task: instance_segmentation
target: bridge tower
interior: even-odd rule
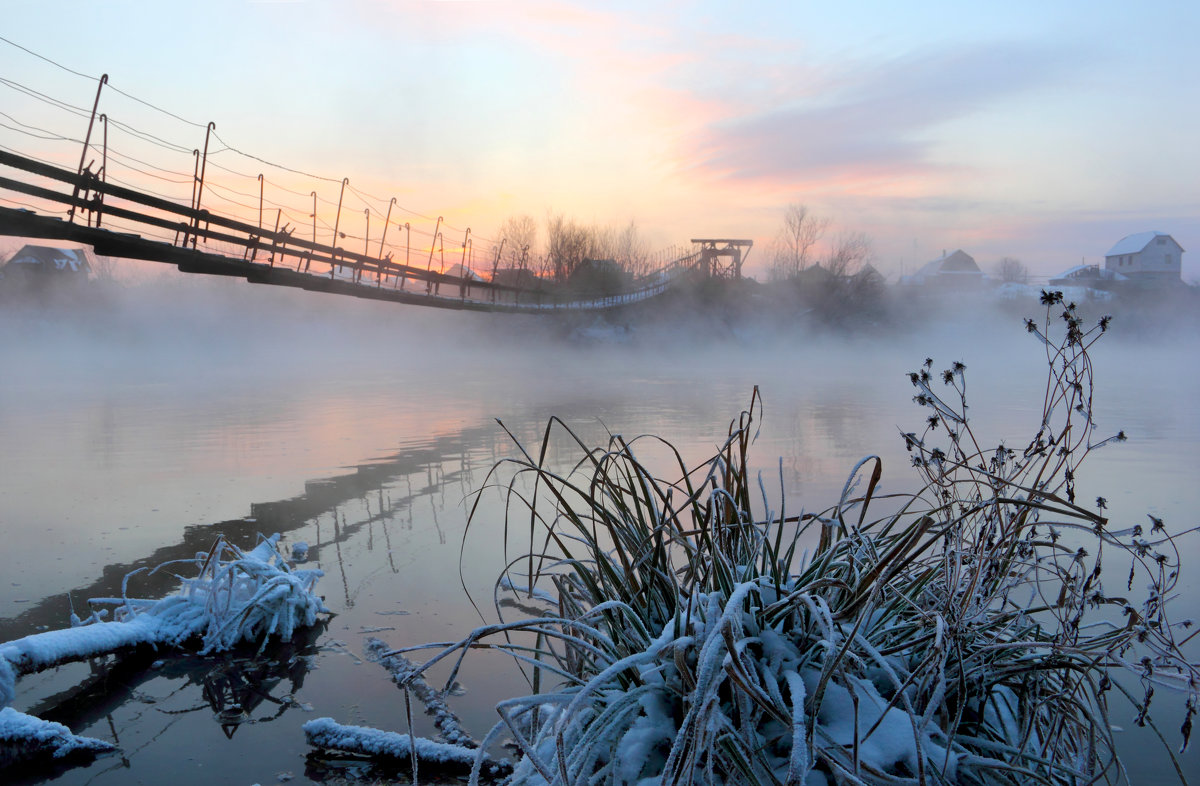
[[[741,268],[753,244],[751,239],[692,239],[691,242],[700,246],[700,267],[708,278],[741,279]]]

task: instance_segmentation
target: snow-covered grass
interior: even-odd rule
[[[966,369],[958,363],[935,375],[931,359],[911,375],[926,420],[923,430],[902,434],[921,482],[916,493],[877,497],[883,462],[870,456],[855,466],[838,503],[818,513],[771,512],[748,470],[747,455],[761,407],[756,394],[714,458],[693,467],[664,439],[644,437],[670,457],[666,470],[652,471],[634,452],[644,444],[614,436],[604,448],[589,448],[558,420],[550,421],[540,450],[496,465],[486,485],[507,495],[506,533],[526,532],[527,552],[512,561],[496,589],[554,601],[540,617],[504,621],[478,629],[425,663],[452,663],[448,686],[471,648],[506,650],[526,672],[533,692],[500,704],[501,720],[481,745],[509,738],[520,752],[512,783],[772,783],[1061,784],[1126,781],[1109,727],[1110,700],[1128,701],[1146,725],[1155,688],[1176,687],[1178,703],[1164,704],[1189,737],[1200,671],[1181,652],[1181,624],[1167,615],[1180,567],[1175,541],[1160,521],[1117,531],[1106,518],[1103,498],[1089,505],[1075,498],[1079,466],[1091,451],[1118,439],[1094,433],[1090,348],[1107,327],[1107,319],[1088,329],[1056,293],[1044,293],[1045,321],[1026,323],[1048,363],[1045,395],[1028,440],[986,447],[975,438],[966,406]],[[581,451],[577,466],[564,474],[549,469],[548,450],[564,436]]]

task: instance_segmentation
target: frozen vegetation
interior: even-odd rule
[[[84,621],[72,614],[72,627],[40,633],[0,644],[0,706],[5,707],[3,719],[13,718],[10,705],[15,698],[17,678],[69,662],[96,657],[139,645],[180,647],[196,642],[201,654],[227,650],[243,642],[261,641],[264,647],[270,636],[289,639],[298,628],[314,625],[319,615],[328,611],[312,588],[322,573],[317,570],[292,570],[276,549],[278,534],[261,540],[251,551],[244,551],[219,536],[210,551],[181,563],[198,569],[195,578],[182,578],[179,592],[159,600],[143,600],[126,597],[90,599],[93,608],[102,606]],[[5,727],[10,743],[21,729],[39,740],[65,734],[64,740],[74,740],[66,728],[21,715],[23,726],[10,721]],[[156,569],[177,569],[182,564],[166,564]],[[113,621],[105,621],[111,609]],[[126,584],[137,572],[126,577]]]
[[[1095,434],[1090,347],[1107,328],[1107,319],[1086,327],[1073,307],[1049,292],[1044,323],[1027,322],[1028,333],[1046,355],[1046,392],[1027,439],[1001,444],[981,442],[967,414],[965,366],[958,362],[938,374],[928,359],[911,377],[925,425],[902,436],[922,485],[914,494],[878,496],[883,461],[869,456],[853,468],[838,503],[817,513],[774,511],[746,468],[758,410],[756,396],[713,459],[690,467],[670,444],[653,436],[592,449],[552,419],[541,448],[496,465],[484,488],[501,488],[508,501],[507,531],[524,542],[496,590],[550,602],[542,615],[509,621],[497,601],[498,622],[475,630],[459,642],[374,653],[383,659],[431,647],[438,653],[420,667],[393,672],[401,686],[414,685],[434,663],[450,666],[444,697],[469,651],[483,647],[505,650],[525,672],[534,691],[499,704],[500,721],[476,748],[475,781],[492,746],[505,741],[519,752],[510,783],[979,784],[1067,784],[1129,781],[1117,754],[1109,719],[1114,703],[1132,709],[1139,725],[1153,725],[1151,699],[1164,688],[1154,709],[1172,713],[1186,747],[1195,710],[1198,669],[1180,650],[1187,622],[1171,618],[1168,600],[1178,585],[1180,561],[1175,539],[1160,520],[1118,529],[1105,517],[1105,500],[1076,499],[1077,473],[1090,452],[1125,437]],[[336,735],[340,746],[386,747],[390,755],[425,756],[408,737],[376,737],[372,730],[349,732],[327,720],[307,728],[312,744]],[[546,467],[547,447],[564,436],[580,449],[575,470],[561,475]],[[667,471],[652,471],[638,454],[666,451]]]

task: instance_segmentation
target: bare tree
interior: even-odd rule
[[[1009,283],[1028,284],[1030,276],[1028,269],[1020,260],[1012,257],[1003,257],[995,266],[995,272],[1000,281],[1004,283]]]
[[[826,267],[828,271],[838,277],[852,276],[866,263],[871,259],[873,254],[871,240],[864,232],[841,232],[832,246]]]
[[[547,237],[547,249],[546,261],[548,272],[558,281],[566,281],[572,272],[584,259],[596,257],[600,246],[599,239],[595,231],[559,214],[548,214],[546,223]]]
[[[536,246],[538,238],[538,229],[536,220],[528,214],[520,214],[507,217],[501,225],[497,236],[505,241],[506,248],[513,250],[519,255],[522,248],[528,248],[531,253],[536,253]]]
[[[507,217],[501,224],[497,236],[503,249],[503,259],[497,258],[495,261],[497,265],[504,264],[511,267],[519,267],[531,255],[536,254],[536,247],[538,236],[537,220],[527,214],[518,214]],[[499,253],[499,247],[493,253]]]
[[[804,204],[792,203],[785,208],[784,223],[776,240],[770,274],[773,280],[782,280],[792,277],[809,266],[814,260],[814,248],[828,227],[829,219],[815,217]]]
[[[642,276],[650,271],[650,253],[649,244],[645,238],[641,237],[636,223],[631,220],[625,227],[612,233],[613,239],[612,258],[616,260],[625,271],[635,276]]]

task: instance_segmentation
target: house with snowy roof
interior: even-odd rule
[[[1085,263],[1073,267],[1048,280],[1051,286],[1078,286],[1103,289],[1114,283],[1122,282],[1128,280],[1124,275],[1113,270],[1102,268],[1098,265]]]
[[[52,292],[75,288],[88,283],[92,269],[85,250],[60,248],[28,244],[17,251],[0,270],[0,289],[11,294],[44,295]]]
[[[915,273],[901,277],[900,284],[922,286],[931,286],[943,288],[970,288],[979,286],[986,278],[972,256],[959,249],[949,254],[943,252],[942,256],[925,264]]]
[[[1124,237],[1105,254],[1105,270],[1122,275],[1130,280],[1145,283],[1181,283],[1181,259],[1184,249],[1168,234],[1156,231],[1147,231]]]

